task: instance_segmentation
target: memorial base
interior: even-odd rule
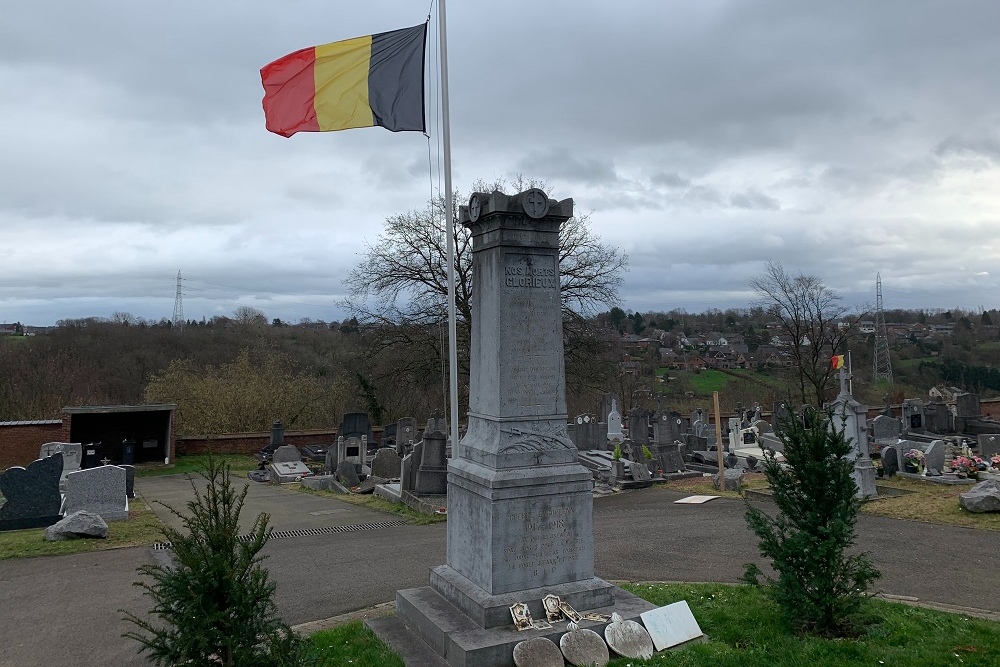
[[[365,623],[392,649],[401,655],[407,667],[514,667],[513,650],[516,643],[537,637],[545,637],[558,644],[560,637],[567,632],[567,620],[552,623],[551,629],[515,631],[512,619],[505,625],[486,629],[465,614],[433,588],[429,586],[397,591],[395,616],[370,620]],[[612,604],[595,609],[583,610],[610,616],[614,611],[625,619],[640,622],[640,615],[656,607],[636,596],[599,579],[594,579],[606,586],[613,599]],[[541,591],[524,591],[518,601],[528,602],[534,619],[545,619],[540,600],[526,598]],[[607,623],[580,621],[580,627],[590,629],[602,635]],[[545,590],[543,594],[558,594],[554,588]],[[506,609],[508,620],[511,613]]]

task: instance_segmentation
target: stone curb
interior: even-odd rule
[[[291,626],[294,631],[304,635],[310,635],[317,632],[334,628],[356,620],[364,620],[392,615],[395,611],[395,601],[390,601],[337,616]],[[991,621],[1000,622],[1000,612],[995,611],[923,600],[910,596],[895,595],[886,593],[877,593],[873,597],[910,606],[978,618]],[[612,584],[655,585],[665,584],[678,585],[691,585],[711,584],[731,586],[743,585],[725,582],[659,581],[642,581],[608,580]]]

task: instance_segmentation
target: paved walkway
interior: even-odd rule
[[[396,518],[339,501],[261,485],[252,485],[245,512],[252,518],[262,507],[271,512],[276,530],[331,526],[361,526],[360,530],[272,540],[266,548],[267,564],[278,586],[277,605],[287,623],[295,624],[327,618],[393,599],[396,589],[426,585],[429,567],[445,562],[445,525],[363,528],[371,523],[391,521]],[[136,566],[153,561],[148,547],[67,556],[0,561],[0,667],[75,667],[147,664],[135,652],[137,644],[119,637],[128,628],[117,609],[143,609],[142,592],[133,586]],[[596,574],[610,580],[738,581],[745,562],[758,561],[755,538],[744,526],[742,501],[719,499],[703,505],[673,505],[684,494],[653,488],[595,500]],[[943,603],[1000,611],[1000,533],[862,516],[859,525],[859,545],[870,552],[883,574],[878,590]],[[137,488],[145,498],[184,503],[186,480],[171,477],[137,480]]]

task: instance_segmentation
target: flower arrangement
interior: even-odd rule
[[[971,478],[976,478],[979,471],[985,467],[984,460],[977,456],[971,455],[967,456],[956,456],[951,465],[957,472],[966,474]]]
[[[1000,454],[992,456],[990,460],[991,467],[996,469],[1000,469]]]
[[[904,458],[917,469],[917,474],[921,475],[925,475],[924,460],[924,452],[918,449],[911,449],[904,453]]]

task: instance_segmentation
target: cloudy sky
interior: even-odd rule
[[[594,230],[631,257],[620,304],[629,311],[742,307],[752,298],[746,285],[768,259],[822,278],[851,303],[873,302],[876,272],[881,272],[886,307],[1000,308],[1000,2],[893,0],[844,2],[673,0],[452,2],[448,16],[455,188],[518,173],[548,181],[555,198],[574,197],[578,211],[591,213]],[[229,313],[248,304],[282,319],[341,319],[342,280],[389,215],[423,207],[437,183],[436,138],[372,129],[281,137],[264,131],[259,67],[298,48],[421,23],[428,13],[427,1],[382,0],[360,3],[293,0],[144,3],[101,0],[4,3],[0,33],[0,320],[49,325],[59,319],[127,312],[153,319],[172,316],[176,271],[182,271],[187,318]]]

